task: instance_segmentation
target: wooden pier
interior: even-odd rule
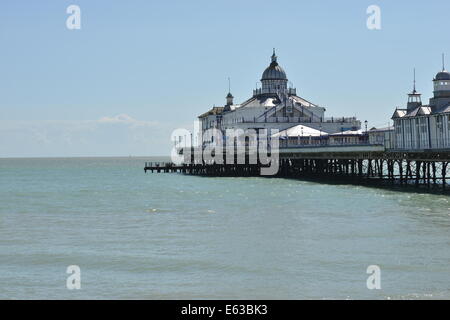
[[[309,148],[280,148],[277,177],[340,180],[360,184],[373,184],[418,187],[450,192],[450,150],[425,150],[421,151],[383,150],[383,148],[370,147],[360,148],[335,148],[331,149]],[[261,164],[217,164],[197,163],[178,165],[171,163],[158,163],[146,162],[144,172],[176,172],[193,175],[214,176],[260,176]]]
[[[280,154],[280,166],[279,175],[287,177],[307,177],[338,178],[359,183],[364,183],[388,185],[424,187],[430,189],[445,191],[450,191],[450,165],[450,151],[428,151],[416,152],[390,150],[379,152],[330,152],[316,153],[286,152]]]

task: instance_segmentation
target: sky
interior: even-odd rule
[[[237,104],[248,99],[270,61],[272,48],[276,48],[278,61],[297,90],[297,94],[327,109],[327,116],[356,116],[371,126],[386,127],[395,108],[406,103],[407,93],[412,90],[413,68],[416,68],[417,87],[426,103],[432,94],[432,79],[441,68],[441,54],[446,52],[450,65],[450,45],[448,30],[449,0],[412,1],[400,0],[294,1],[236,0],[176,0],[168,1],[136,0],[132,1],[52,0],[28,1],[17,0],[0,2],[0,157],[139,156],[170,155],[170,135],[175,128],[191,128],[195,119],[214,105],[223,105],[228,91],[228,77],[231,77],[231,90]],[[366,11],[370,5],[378,5],[381,11],[381,30],[368,30],[366,23],[369,16]],[[76,4],[81,10],[81,28],[73,30],[66,28],[67,8]]]

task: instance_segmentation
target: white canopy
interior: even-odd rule
[[[288,137],[297,137],[301,136],[305,137],[314,136],[325,136],[329,135],[326,132],[318,130],[315,129],[307,126],[301,125],[297,125],[290,128],[281,131],[277,133],[272,135],[272,137],[280,137],[282,138],[287,136]]]
[[[349,130],[341,132],[337,132],[329,135],[331,136],[348,135],[346,136],[351,135],[362,135],[363,133],[364,132],[361,129],[357,130]]]

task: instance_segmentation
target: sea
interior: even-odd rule
[[[0,159],[0,299],[450,299],[450,196],[384,189],[356,185],[261,177],[247,178],[215,178],[184,175],[179,173],[144,173],[144,162],[163,160],[159,158],[124,157],[120,158],[42,158]]]

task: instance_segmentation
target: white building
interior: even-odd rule
[[[421,94],[416,91],[414,79],[414,89],[408,96],[407,108],[397,108],[392,117],[394,124],[395,131],[394,136],[394,148],[399,149],[417,150],[430,149],[446,149],[450,148],[450,73],[446,71],[443,63],[442,71],[438,72],[433,80],[434,88],[434,95],[429,101],[429,105],[423,105],[421,99]]]
[[[223,132],[227,129],[265,129],[277,129],[281,131],[290,128],[301,125],[323,132],[325,136],[332,133],[354,130],[360,130],[361,122],[354,117],[347,117],[325,118],[325,109],[297,95],[296,89],[288,86],[288,80],[285,72],[278,63],[274,50],[270,64],[264,71],[261,79],[262,87],[253,91],[253,96],[240,104],[234,104],[232,93],[227,94],[225,107],[214,107],[207,112],[199,116],[202,133],[209,128],[217,128]]]
[[[382,145],[387,149],[391,149],[395,146],[391,143],[394,141],[394,127],[390,126],[382,128],[371,128],[368,132],[368,140],[369,144],[374,145]]]

